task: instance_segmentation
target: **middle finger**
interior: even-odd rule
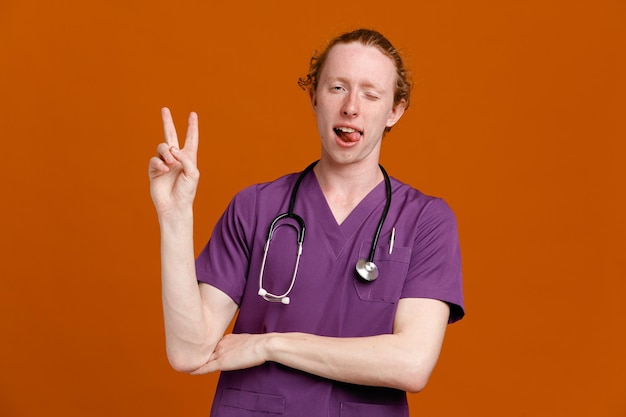
[[[170,111],[167,107],[163,107],[161,111],[164,133],[165,141],[170,147],[173,146],[179,148],[179,144],[177,135],[175,127],[172,116]]]

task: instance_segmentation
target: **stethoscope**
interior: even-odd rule
[[[283,304],[290,304],[290,299],[289,294],[294,286],[300,260],[306,227],[303,219],[298,215],[294,213],[294,208],[298,189],[302,181],[307,174],[320,161],[315,161],[305,168],[296,181],[291,194],[289,205],[287,212],[278,215],[270,224],[264,249],[264,253],[259,276],[259,289],[258,294],[266,300],[270,302],[279,302]],[[283,294],[278,295],[270,293],[263,288],[263,276],[268,252],[271,240],[278,223],[282,220],[287,218],[295,221],[299,227],[292,223],[283,223],[296,229],[297,233],[297,243],[298,247],[294,270],[289,287]],[[386,203],[379,221],[368,258],[359,259],[356,265],[356,271],[361,279],[368,282],[376,280],[379,274],[378,269],[373,260],[381,231],[389,210],[391,202],[391,184],[389,176],[380,163],[379,166],[384,177],[386,190]]]

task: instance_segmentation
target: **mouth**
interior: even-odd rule
[[[347,142],[358,142],[363,134],[363,132],[353,128],[345,126],[334,127],[333,129],[335,133],[342,141]]]

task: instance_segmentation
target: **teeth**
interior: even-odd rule
[[[352,133],[356,132],[356,129],[354,129],[347,127],[338,127],[340,128],[336,128],[336,130],[346,133]]]

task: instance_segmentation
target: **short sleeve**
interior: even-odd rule
[[[245,288],[255,227],[256,186],[252,186],[240,191],[232,200],[218,221],[207,244],[197,258],[195,263],[197,280],[211,285],[222,291],[234,300],[239,306]]]
[[[427,298],[436,299],[446,302],[450,307],[449,324],[459,320],[464,316],[464,303],[462,283],[461,258],[456,219],[452,211],[443,199],[436,198],[429,201],[419,213],[416,238],[413,245],[408,274],[401,298]]]

